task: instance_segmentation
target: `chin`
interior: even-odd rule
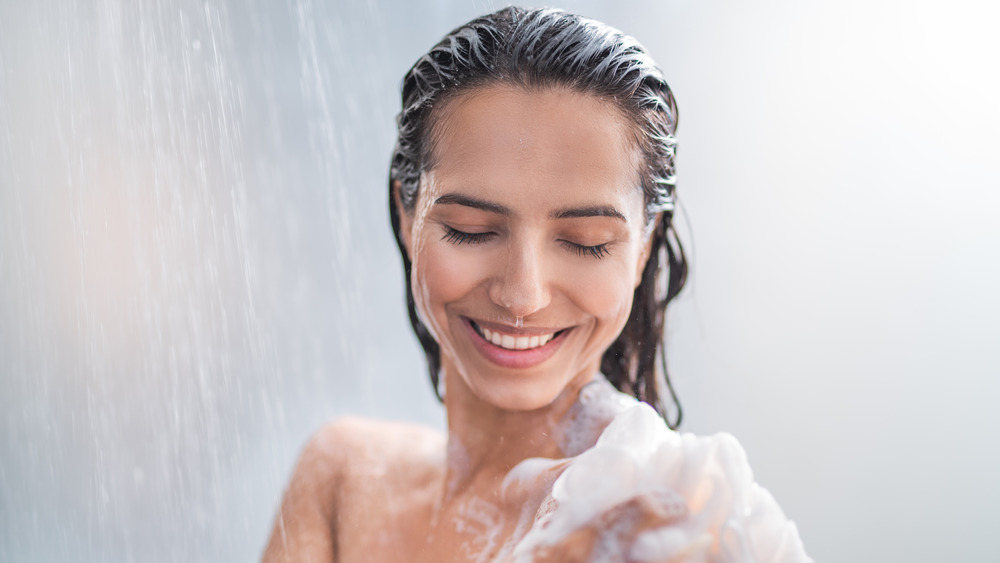
[[[561,384],[553,381],[532,381],[530,376],[519,375],[515,377],[501,377],[499,381],[492,377],[487,380],[480,378],[473,383],[466,380],[473,394],[477,396],[480,400],[502,410],[518,412],[532,411],[544,408],[552,404],[561,394],[568,385],[568,381]]]

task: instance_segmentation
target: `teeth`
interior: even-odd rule
[[[495,345],[506,349],[519,350],[533,349],[546,344],[554,338],[554,333],[544,335],[526,336],[515,336],[498,333],[485,328],[480,328],[485,339]]]

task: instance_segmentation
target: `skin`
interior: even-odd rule
[[[515,540],[522,537],[567,461],[594,443],[609,420],[592,421],[577,400],[580,390],[598,375],[601,356],[624,327],[650,246],[638,176],[640,160],[627,119],[611,104],[593,96],[559,88],[528,90],[500,85],[467,92],[437,108],[432,167],[424,175],[414,211],[401,210],[401,233],[413,264],[412,279],[418,312],[441,346],[448,436],[411,425],[345,418],[321,430],[306,448],[293,475],[263,561],[504,561]],[[630,518],[629,537],[663,522],[662,513],[650,499],[633,499],[548,551],[535,554],[538,561],[585,561],[608,518]],[[559,332],[543,358],[513,367],[476,332],[473,325],[513,336],[536,336]],[[528,458],[548,460],[529,466]]]

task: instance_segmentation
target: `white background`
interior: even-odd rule
[[[346,413],[443,424],[418,348],[405,320],[401,271],[386,217],[386,181],[401,76],[445,32],[501,2],[143,1],[0,1],[0,561],[240,561],[258,558],[297,451],[322,422]],[[997,9],[989,2],[839,2],[653,0],[645,2],[565,2],[562,6],[617,26],[647,44],[680,100],[679,190],[694,275],[669,318],[670,363],[691,432],[729,431],[742,440],[757,476],[798,524],[807,549],[819,561],[996,561],[1000,476],[999,428],[1000,208]]]

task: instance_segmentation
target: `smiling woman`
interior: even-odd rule
[[[541,90],[494,86],[455,98],[440,114],[433,168],[425,173],[414,211],[400,210],[400,232],[412,264],[411,276],[418,315],[441,348],[442,370],[449,394],[470,393],[494,408],[522,411],[546,407],[562,393],[573,396],[600,371],[601,358],[626,323],[649,248],[643,200],[637,176],[639,158],[624,117],[610,105],[593,96],[558,87]]]
[[[406,272],[411,322],[425,350],[432,379],[447,409],[448,436],[415,426],[342,419],[320,431],[304,452],[279,514],[264,560],[391,561],[807,561],[796,531],[767,493],[754,483],[741,448],[730,436],[699,438],[668,431],[662,399],[668,392],[677,406],[671,427],[678,425],[681,412],[666,377],[662,338],[664,310],[683,285],[687,266],[672,231],[675,101],[659,70],[637,42],[602,24],[559,11],[507,8],[458,28],[416,63],[404,80],[398,142],[390,177],[390,212]]]

